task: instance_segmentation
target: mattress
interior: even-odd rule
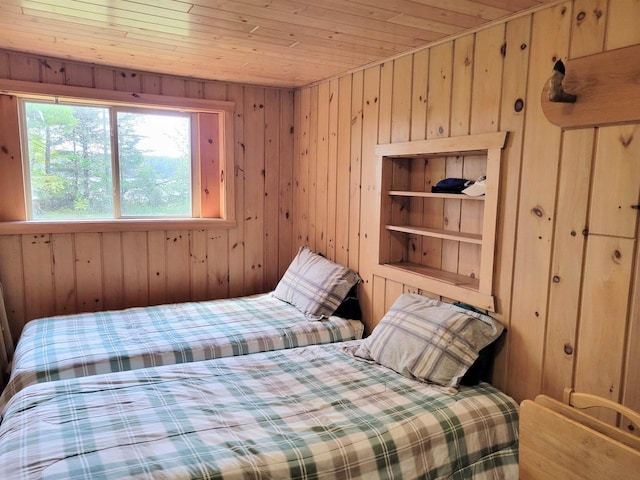
[[[311,321],[295,307],[267,293],[259,295],[229,299],[134,308],[123,310],[60,316],[33,320],[25,326],[15,351],[10,379],[0,399],[0,407],[17,392],[28,385],[61,379],[230,356],[361,338],[364,325],[359,321],[332,316],[323,320]]]
[[[25,388],[10,399],[1,412],[0,441],[0,478],[157,478],[176,479],[199,478],[222,479],[261,478],[331,479],[340,478],[517,479],[518,407],[513,400],[485,382],[475,387],[463,387],[454,395],[432,386],[400,375],[377,364],[360,360],[346,354],[358,345],[358,341],[306,347],[40,383]]]

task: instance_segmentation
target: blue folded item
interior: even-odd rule
[[[447,178],[442,180],[441,180],[431,189],[432,193],[451,193],[460,194],[467,187],[474,182],[464,179],[460,178]]]

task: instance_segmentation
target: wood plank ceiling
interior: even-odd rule
[[[0,48],[124,68],[213,80],[288,87],[303,86],[410,50],[554,0],[214,0],[0,0]]]

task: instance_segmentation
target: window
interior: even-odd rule
[[[31,219],[39,220],[124,218],[131,217],[177,216],[190,217],[192,213],[191,196],[191,115],[158,111],[128,111],[112,107],[65,104],[24,100],[24,122],[26,135],[25,168],[28,180],[27,210]]]
[[[3,177],[0,181],[0,233],[11,231],[66,231],[63,225],[73,222],[68,231],[96,231],[157,228],[173,228],[169,222],[182,222],[181,228],[213,221],[219,226],[233,225],[233,183],[225,179],[233,179],[233,103],[229,102],[172,97],[13,81],[0,81],[0,91],[14,95],[0,95],[1,128],[0,139],[3,144]],[[3,88],[10,82],[12,89]],[[18,221],[21,225],[6,224]]]

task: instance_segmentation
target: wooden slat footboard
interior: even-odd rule
[[[520,416],[520,478],[524,480],[573,480],[595,479],[637,480],[640,474],[640,439],[584,413],[570,405],[564,404],[541,394],[535,401],[526,400],[522,402]],[[600,399],[594,406],[611,408],[611,402]],[[625,409],[624,415],[637,415],[636,413]],[[570,395],[565,397],[570,403]],[[579,398],[584,399],[581,393]]]

